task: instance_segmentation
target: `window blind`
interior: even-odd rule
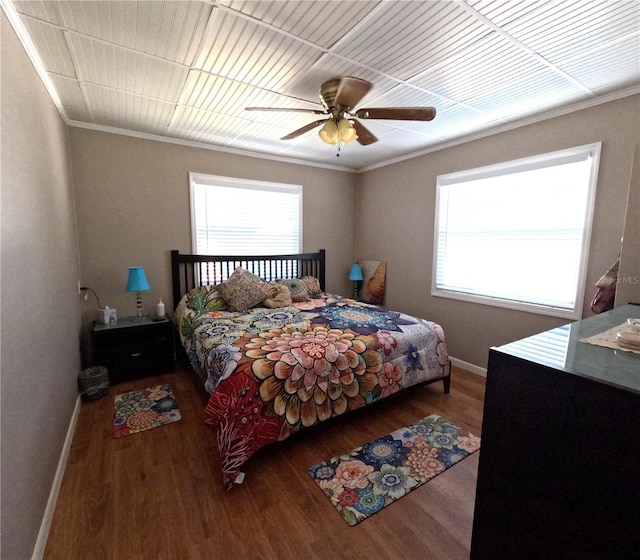
[[[434,277],[432,283],[432,294],[499,306],[536,311],[559,316],[578,317],[581,311],[599,148],[599,144],[583,147],[438,177],[434,250]]]
[[[199,254],[232,255],[259,255],[299,253],[301,249],[302,186],[255,181],[247,181],[230,178],[190,173],[193,251]]]

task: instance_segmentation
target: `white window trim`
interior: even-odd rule
[[[194,198],[194,184],[201,184],[237,188],[243,188],[255,190],[269,190],[299,194],[299,220],[298,253],[302,252],[303,242],[303,186],[301,185],[270,182],[251,179],[245,179],[213,175],[193,172],[189,172],[190,206],[190,219],[192,251],[195,254],[197,243],[196,238]]]
[[[432,273],[431,294],[436,297],[441,297],[492,306],[570,319],[581,319],[583,313],[586,279],[599,165],[602,142],[590,144],[486,166],[437,176]],[[440,187],[453,183],[507,174],[515,169],[522,170],[532,170],[542,166],[551,159],[568,162],[581,159],[586,156],[593,159],[589,180],[583,228],[584,234],[582,239],[581,256],[578,273],[575,306],[570,310],[540,304],[528,303],[437,288],[437,272],[440,193]]]

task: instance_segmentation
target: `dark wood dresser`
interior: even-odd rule
[[[640,354],[579,342],[584,338],[598,334],[622,324],[630,317],[640,317],[640,306],[629,305],[490,350],[488,369],[471,550],[471,560],[526,559],[615,559],[633,556],[640,551]]]

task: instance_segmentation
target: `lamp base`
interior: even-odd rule
[[[140,292],[137,292],[136,305],[137,314],[134,320],[136,321],[140,321],[144,319],[144,317],[142,313],[142,301]]]
[[[357,301],[358,299],[358,282],[356,281],[354,281],[354,294],[353,299]]]

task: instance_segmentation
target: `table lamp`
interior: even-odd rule
[[[150,290],[151,288],[147,280],[143,267],[130,267],[128,279],[126,287],[126,292],[136,292],[137,294],[136,304],[137,310],[137,318],[140,319],[143,317],[142,312],[142,301],[140,292]]]
[[[358,282],[363,280],[363,275],[361,267],[359,264],[352,264],[349,275],[349,280],[354,281],[354,299],[357,300],[358,296]]]

